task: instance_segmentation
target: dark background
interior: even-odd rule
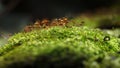
[[[24,26],[38,18],[51,18],[51,19],[53,18],[66,16],[70,17],[74,17],[74,15],[76,15],[86,11],[94,11],[96,9],[103,8],[101,7],[107,8],[118,3],[119,0],[21,0],[18,4],[13,7],[15,8],[10,9],[10,11],[5,13],[2,15],[0,15],[0,29],[1,31],[12,32],[17,32],[22,30]]]
[[[20,4],[19,2],[19,4],[13,11],[13,13],[25,13],[33,15],[35,17],[47,17],[52,18],[64,16],[68,14],[75,14],[86,11],[87,10],[93,10],[97,8],[106,7],[108,7],[115,4],[118,0],[22,0]]]

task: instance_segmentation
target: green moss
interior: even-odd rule
[[[100,13],[102,14],[98,13],[92,13],[88,14],[90,13],[86,14],[85,13],[80,15],[80,16],[72,18],[68,24],[70,26],[81,26],[81,22],[85,22],[84,23],[83,25],[84,25],[91,28],[97,28],[95,27],[104,29],[108,28],[106,29],[119,28],[120,26],[120,22],[119,24],[120,20],[120,14],[116,13],[117,12],[111,11],[110,14],[108,10],[108,13],[102,13],[104,14]]]
[[[107,58],[104,57],[111,55],[119,56],[118,55],[117,53],[120,49],[120,39],[117,38],[105,33],[98,29],[92,29],[85,27],[73,27],[69,28],[65,27],[53,27],[49,29],[35,30],[31,31],[33,32],[23,33],[19,33],[11,37],[8,41],[8,43],[0,48],[0,68],[22,68],[31,67],[35,68],[39,67],[43,68],[56,67],[54,68],[71,67],[92,67],[94,63],[95,62],[99,67],[102,66],[104,67],[106,65],[102,62]],[[104,39],[106,35],[110,37],[110,40],[105,41]],[[99,58],[101,58],[101,62],[99,64],[98,62]],[[111,62],[113,62],[112,60]]]

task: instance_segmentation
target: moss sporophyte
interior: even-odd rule
[[[33,30],[29,32],[25,33],[23,32],[16,34],[9,39],[7,44],[6,44],[0,48],[0,68],[23,68],[27,66],[27,67],[40,68],[45,68],[56,67],[54,68],[72,67],[72,68],[76,66],[76,67],[81,68],[92,68],[96,67],[101,68],[105,68],[109,66],[113,68],[116,67],[120,67],[120,62],[117,61],[120,59],[118,52],[120,51],[120,39],[118,38],[107,34],[98,29],[92,29],[85,26],[79,27],[73,26],[69,28],[70,27],[65,27],[55,26],[48,29]],[[113,59],[115,60],[112,60],[112,57],[117,57]],[[6,59],[7,57],[7,61]]]

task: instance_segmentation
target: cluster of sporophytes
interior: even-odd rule
[[[42,68],[47,68],[51,67],[55,68],[70,67],[75,67],[92,68],[96,67],[100,68],[107,67],[120,67],[120,60],[119,56],[120,46],[120,39],[112,36],[108,34],[102,32],[101,30],[97,29],[91,29],[87,27],[83,26],[79,27],[75,27],[75,26],[68,28],[70,27],[64,27],[56,26],[48,29],[34,30],[30,32],[25,33],[23,32],[17,34],[11,37],[8,41],[8,43],[0,48],[0,68],[23,68],[28,67],[37,68],[41,67]]]
[[[66,26],[68,22],[68,18],[67,17],[63,17],[61,18],[56,18],[51,20],[46,18],[45,18],[41,20],[39,19],[34,22],[34,24],[28,25],[24,27],[24,32],[29,32],[35,29],[35,30],[38,29],[44,29],[42,28],[47,29],[53,26]]]

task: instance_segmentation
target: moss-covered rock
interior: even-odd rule
[[[8,43],[0,48],[0,68],[27,68],[25,67],[34,68],[53,68],[72,67],[70,68],[77,67],[87,68],[100,67],[106,67],[111,65],[109,64],[106,65],[106,63],[116,64],[113,62],[115,62],[119,65],[114,65],[120,67],[120,62],[116,62],[119,57],[120,43],[120,39],[117,38],[105,33],[98,29],[93,29],[85,27],[73,27],[69,28],[65,27],[60,27],[56,26],[58,27],[52,27],[48,29],[36,30],[26,33],[19,33],[11,37],[8,41]],[[118,57],[114,59],[116,60],[112,60],[113,55],[114,57]],[[109,59],[106,59],[106,57],[109,57]]]

